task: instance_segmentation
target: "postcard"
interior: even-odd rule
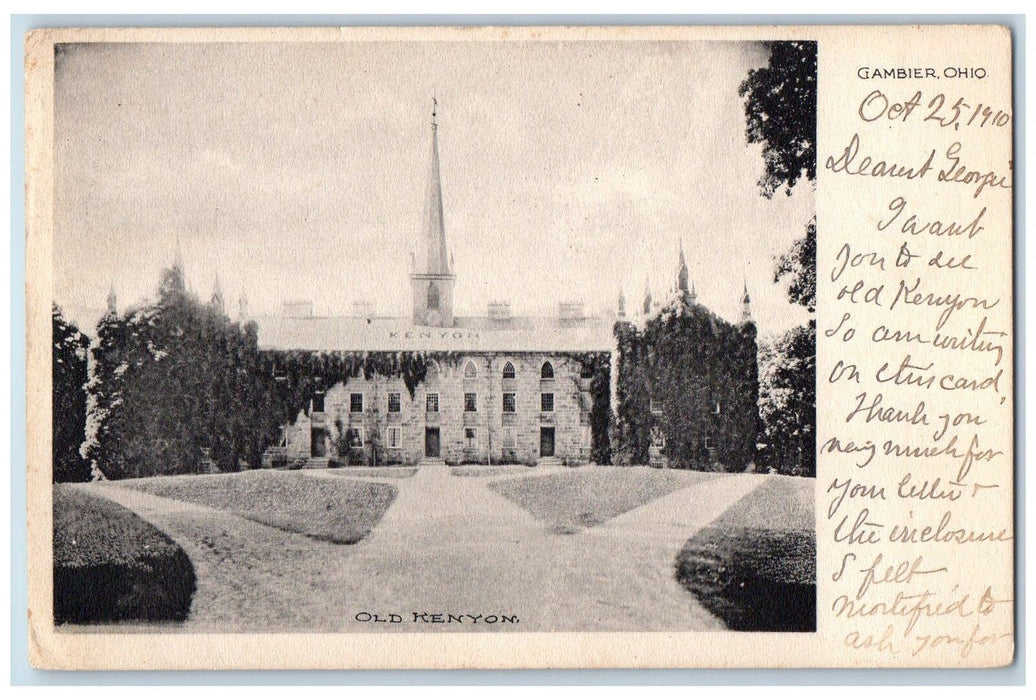
[[[1004,26],[922,26],[51,29],[26,35],[29,650],[32,664],[47,669],[148,669],[996,667],[1014,659],[1014,409],[1012,41]]]

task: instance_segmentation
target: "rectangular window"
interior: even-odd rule
[[[662,406],[660,402],[653,398],[649,399],[649,409],[651,413],[658,414],[662,413]]]
[[[439,393],[430,393],[426,395],[426,412],[431,413],[439,413]]]
[[[324,404],[325,394],[321,391],[313,394],[312,401],[312,410],[315,412],[324,412]]]
[[[355,427],[348,428],[346,437],[350,448],[363,448],[363,428]]]
[[[541,412],[554,412],[554,393],[541,393]]]
[[[477,436],[477,430],[474,428],[468,427],[464,429],[464,445],[466,449],[475,449],[478,447]]]
[[[386,444],[389,449],[398,449],[402,447],[402,428],[399,426],[388,426],[386,437]]]
[[[464,408],[465,412],[477,412],[477,394],[475,393],[469,392],[464,394]]]
[[[350,413],[363,413],[363,393],[350,393]]]
[[[517,429],[512,426],[505,426],[502,431],[502,447],[505,449],[515,449],[516,447]]]
[[[505,392],[503,395],[503,413],[516,413],[516,395],[512,392]]]
[[[397,392],[392,392],[388,394],[388,413],[401,413],[401,394]]]

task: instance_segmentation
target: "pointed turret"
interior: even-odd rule
[[[692,280],[691,287],[689,297],[691,304],[697,304],[697,294],[695,285]]]
[[[652,313],[653,303],[650,285],[650,281],[649,277],[646,277],[645,282],[645,295],[643,303],[643,315],[646,317]]]
[[[243,291],[239,299],[238,320],[243,323],[250,320],[250,316],[249,303],[246,295]]]
[[[225,311],[224,297],[222,292],[218,272],[215,277],[214,286],[211,301],[212,308],[222,315]]]
[[[747,287],[747,283],[745,280],[742,299],[742,317],[741,319],[742,323],[753,322],[750,305],[750,299]]]
[[[624,292],[620,286],[618,301],[618,318],[625,318],[626,314],[626,302]]]
[[[685,259],[683,244],[681,238],[679,249],[679,257],[678,280],[677,288],[680,293],[688,293],[688,286],[689,274]]]
[[[109,315],[117,315],[117,300],[114,283],[111,284],[107,299],[107,309],[106,313]]]
[[[437,133],[437,100],[433,98],[432,125],[432,149],[427,198],[425,206],[425,219],[422,234],[427,254],[425,269],[413,269],[411,275],[413,295],[413,321],[418,325],[448,327],[453,325],[452,293],[455,280],[452,270],[452,259],[446,243]]]
[[[183,258],[179,235],[176,238],[176,244],[173,263],[173,270],[178,273],[181,279],[184,279],[185,273]]]

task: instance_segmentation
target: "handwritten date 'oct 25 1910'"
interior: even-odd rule
[[[961,126],[979,128],[988,126],[1003,127],[1011,122],[1011,113],[979,102],[973,105],[965,101],[964,97],[948,98],[942,93],[938,93],[928,101],[921,113],[925,113],[922,122],[932,122],[939,127],[959,130]],[[915,92],[910,98],[903,100],[892,99],[882,91],[875,89],[864,98],[858,109],[859,118],[868,123],[883,120],[908,122],[914,113],[925,101],[921,91]]]

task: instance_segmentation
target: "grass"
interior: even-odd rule
[[[256,522],[283,530],[338,544],[354,544],[367,536],[394,500],[397,492],[392,485],[343,479],[330,479],[308,476],[303,472],[257,470],[233,474],[161,477],[121,482],[122,485],[162,497],[195,503],[232,512]]]
[[[454,467],[450,471],[451,476],[466,477],[486,477],[515,474],[518,474],[529,471],[530,467],[523,465],[478,466],[471,466]]]
[[[816,548],[813,497],[814,479],[772,476],[768,481],[735,504],[687,542],[677,558],[677,578],[707,609],[725,622],[730,629],[744,631],[812,632],[816,630]]]
[[[498,481],[488,484],[489,488],[512,501],[549,525],[553,532],[560,534],[573,534],[600,524],[617,516],[675,491],[716,477],[716,474],[681,470],[654,470],[646,468],[592,467],[567,472]]]
[[[392,466],[390,467],[343,467],[327,470],[326,473],[347,477],[354,476],[384,478],[409,478],[413,476],[417,473],[417,468]]]
[[[193,567],[184,551],[163,533],[127,509],[104,498],[81,491],[70,485],[55,485],[53,497],[54,529],[53,533],[54,555],[54,615],[56,624],[145,620],[186,620],[196,585]]]

